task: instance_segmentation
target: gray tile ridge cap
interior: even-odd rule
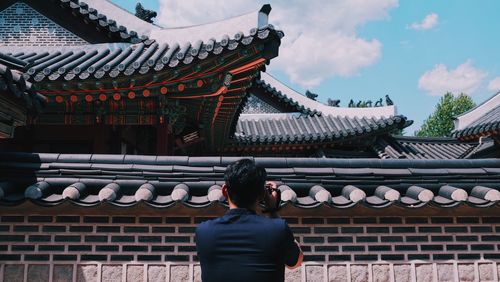
[[[388,117],[397,115],[396,106],[393,105],[389,106],[366,108],[331,107],[317,101],[308,98],[304,95],[285,84],[266,72],[261,72],[261,80],[270,87],[280,92],[284,95],[297,102],[303,107],[308,108],[312,111],[316,110],[316,111],[326,115],[343,116],[354,118],[355,117],[361,118],[364,117],[373,117],[377,118]]]
[[[255,29],[255,31],[269,27],[274,28],[268,22],[268,15],[270,11],[270,5],[268,10],[266,4],[260,9],[245,13],[239,15],[218,20],[204,23],[187,26],[171,27],[163,27],[153,30],[148,34],[149,38],[153,39],[160,43],[171,43],[176,42],[182,45],[181,43],[201,41],[206,42],[210,40],[220,41],[226,35],[231,39],[233,39],[234,35],[242,31],[245,37],[249,35],[251,30]]]
[[[84,51],[87,53],[95,50],[100,51],[108,49],[112,51],[116,49],[125,49],[129,47],[134,46],[141,44],[141,43],[134,44],[130,43],[107,43],[89,44],[69,46],[43,46],[43,50],[41,50],[40,46],[0,46],[0,52],[4,52],[6,53],[14,51],[19,52],[26,52],[24,53],[33,52],[39,54],[46,52],[52,53],[57,52],[65,53],[72,51],[74,52],[79,51]]]
[[[477,120],[484,116],[487,113],[496,108],[500,106],[500,90],[492,96],[471,109],[455,117],[454,121],[455,123],[454,129],[453,133],[462,131],[466,129]]]
[[[266,163],[272,160],[287,164],[287,166],[308,165],[312,165],[322,167],[330,167],[365,168],[399,168],[403,167],[410,168],[463,168],[467,169],[489,167],[500,168],[500,158],[490,159],[408,159],[386,159],[364,158],[357,159],[327,158],[303,158],[281,157],[254,157],[256,162]],[[35,153],[13,152],[0,152],[0,161],[6,165],[10,162],[30,162],[35,163],[54,162],[58,162],[58,159],[74,158],[76,162],[85,162],[89,155],[87,154],[55,154]],[[106,163],[133,164],[140,161],[132,159],[126,159],[128,155],[116,154],[92,154],[89,163]],[[217,156],[213,157],[199,156],[169,156],[173,158],[184,158],[199,161],[206,159],[216,164],[221,160],[225,161],[228,157],[223,157]],[[238,159],[247,158],[249,157],[233,157],[232,160],[236,161]],[[147,155],[133,155],[139,158],[143,156],[148,157]],[[84,156],[81,158],[77,157],[80,155]],[[163,157],[168,159],[168,156]]]

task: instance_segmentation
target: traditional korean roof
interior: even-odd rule
[[[493,96],[479,105],[457,117],[455,121],[455,129],[452,133],[452,136],[456,138],[469,140],[473,139],[477,139],[482,136],[493,135],[498,135],[500,132],[500,91]]]
[[[462,142],[453,138],[412,137],[404,136],[381,136],[373,143],[372,148],[380,158],[385,159],[391,158],[392,159],[458,159],[465,158],[478,146],[478,142]]]
[[[365,117],[351,117],[327,115],[316,115],[286,114],[247,114],[241,115],[237,125],[234,141],[240,145],[279,144],[295,144],[322,143],[347,140],[357,138],[361,136],[377,135],[393,131],[404,127],[407,119],[403,116],[394,116],[385,118]]]
[[[426,210],[455,208],[468,210],[481,207],[481,212],[498,212],[500,196],[500,159],[464,160],[403,160],[286,158],[254,158],[257,164],[266,168],[269,180],[276,181],[281,191],[285,212],[315,210],[325,213],[340,211],[348,208],[355,212],[360,210],[375,213],[378,208],[407,213],[417,209],[420,214]],[[153,208],[167,208],[179,205],[194,208],[208,208],[218,204],[226,205],[221,190],[225,168],[228,164],[238,159],[234,157],[172,157],[125,155],[83,155],[12,153],[0,153],[0,203],[4,208],[20,206],[25,207],[33,204],[45,207],[69,206],[94,207],[105,206],[132,208],[138,205]]]

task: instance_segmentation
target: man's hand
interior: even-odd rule
[[[281,195],[280,190],[277,189],[277,187],[276,183],[271,181],[267,181],[265,187],[265,193],[264,197],[265,209],[271,211],[271,216],[273,217],[277,217],[276,212],[279,208],[280,207]]]

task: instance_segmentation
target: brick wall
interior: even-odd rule
[[[26,4],[21,2],[17,2],[1,12],[0,13],[0,46],[57,46],[80,45],[88,43],[71,32],[60,26],[38,12]]]
[[[427,281],[422,277],[441,277],[440,281],[447,281],[444,277],[496,277],[488,280],[498,281],[498,269],[500,258],[500,217],[351,217],[305,218],[290,217],[286,218],[304,249],[307,266],[287,273],[291,280],[314,281],[320,280],[337,281],[335,277],[346,277],[355,281],[380,281],[377,277],[391,277],[403,281]],[[4,277],[4,281],[16,281],[11,278],[16,277],[23,281],[34,281],[29,277],[56,277],[51,281],[66,281],[54,279],[62,275],[75,279],[87,275],[95,277],[96,281],[126,281],[126,277],[154,277],[164,275],[178,281],[181,276],[191,281],[199,276],[193,232],[197,223],[207,219],[203,217],[177,217],[87,216],[71,215],[63,216],[35,215],[31,216],[1,215],[0,220],[0,277]],[[111,276],[121,279],[106,280]]]

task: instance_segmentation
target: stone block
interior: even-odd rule
[[[24,280],[24,265],[5,265],[4,270],[4,274],[3,281],[19,282],[23,282]]]
[[[409,264],[401,264],[397,265],[394,265],[394,271],[395,281],[402,282],[411,282],[412,280],[411,269],[411,265]]]
[[[422,264],[414,266],[416,267],[416,281],[419,282],[424,282],[433,281],[433,269],[431,264]]]
[[[454,268],[453,264],[437,264],[437,269],[438,281],[442,282],[446,282],[450,281],[450,282],[454,281]]]
[[[474,268],[474,264],[459,264],[458,267],[459,280],[464,282],[473,281],[475,280]]]
[[[189,281],[189,267],[186,265],[172,265],[170,269],[170,281],[182,282],[187,281],[185,282]]]
[[[368,266],[366,265],[351,265],[351,281],[354,282],[368,282]]]
[[[63,282],[72,281],[73,279],[73,266],[71,265],[54,265],[53,272],[53,282]]]
[[[296,267],[298,268],[292,269],[285,268],[285,281],[296,282],[300,282],[302,278],[301,279],[302,269],[301,267]]]
[[[48,282],[49,280],[49,269],[50,265],[29,265],[28,267],[27,280],[29,282]]]
[[[383,282],[390,281],[390,266],[386,264],[374,264],[373,266],[372,264],[372,269],[373,281],[376,282]]]
[[[494,279],[494,271],[493,273],[494,267],[493,269],[494,265],[491,263],[482,263],[478,265],[479,267],[479,280],[482,281],[493,281]]]
[[[97,282],[98,277],[97,266],[98,265],[78,265],[77,268],[77,281],[80,282]]]
[[[122,280],[122,273],[123,269],[122,265],[103,265],[102,267],[101,278],[101,282],[121,282]]]
[[[323,281],[324,277],[323,266],[313,265],[306,265],[305,267],[306,281],[312,281],[310,282],[317,281]]]
[[[127,266],[126,281],[128,282],[143,281],[144,279],[144,266],[142,265],[129,265]]]
[[[193,281],[196,282],[202,282],[201,277],[201,269],[200,265],[194,265],[193,270]]]
[[[166,280],[166,266],[162,265],[150,265],[148,268],[148,280],[149,282],[164,281]]]
[[[348,277],[347,272],[347,267],[344,265],[331,265],[328,269],[328,281],[331,282],[342,282],[347,281]]]

